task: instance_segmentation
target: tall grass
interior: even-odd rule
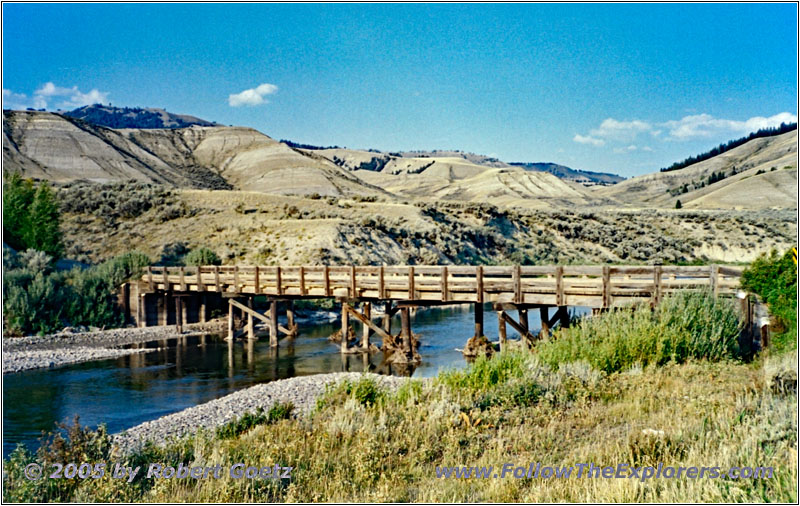
[[[553,366],[583,360],[600,370],[609,373],[625,370],[637,364],[644,366],[651,364],[662,365],[670,361],[683,362],[690,358],[716,360],[735,357],[739,354],[738,339],[741,324],[731,301],[717,298],[707,292],[681,292],[667,297],[654,311],[644,304],[631,309],[615,310],[599,317],[583,319],[571,328],[561,330],[552,337],[537,346],[537,354],[544,362]]]

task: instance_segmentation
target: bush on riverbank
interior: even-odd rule
[[[778,351],[797,348],[797,266],[792,258],[791,250],[781,255],[774,249],[769,255],[762,255],[751,264],[742,274],[741,283],[742,287],[756,294],[768,304],[770,312],[777,324],[777,331],[772,338],[772,348]]]
[[[691,358],[698,359],[719,360],[738,356],[738,338],[741,326],[739,318],[731,301],[715,297],[707,292],[680,292],[667,298],[653,311],[645,304],[632,309],[613,310],[599,317],[582,319],[572,327],[558,331],[555,336],[537,345],[537,353],[543,361],[555,367],[560,364],[583,360],[600,370],[610,373],[628,369],[637,364],[643,366],[651,364],[662,365],[670,361],[683,362]]]
[[[30,250],[17,254],[4,249],[3,306],[6,333],[10,335],[45,334],[55,332],[67,326],[117,327],[124,323],[116,304],[116,289],[122,282],[142,274],[144,266],[149,265],[150,260],[146,255],[134,251],[116,257],[101,264],[85,269],[77,267],[67,271],[53,270],[51,259],[42,253]]]

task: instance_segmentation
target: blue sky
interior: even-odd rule
[[[765,125],[797,120],[797,6],[793,4],[502,4],[291,4],[140,4],[3,4],[3,107],[69,108],[98,101],[121,106],[161,107],[226,124],[251,126],[273,137],[314,144],[390,150],[458,149],[496,156],[506,161],[552,161],[580,169],[609,171],[629,176],[654,170]]]

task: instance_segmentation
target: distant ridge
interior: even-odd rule
[[[783,123],[778,127],[761,129],[748,135],[748,136],[726,142],[704,153],[694,156],[689,157],[680,162],[677,162],[668,167],[661,168],[659,172],[668,172],[681,169],[714,157],[744,144],[754,139],[768,137],[778,136],[797,129],[797,122],[788,124]]]
[[[586,171],[577,169],[573,169],[559,164],[544,162],[533,163],[521,162],[513,162],[509,165],[522,167],[530,171],[548,172],[562,179],[580,183],[587,185],[610,185],[618,183],[625,180],[625,178],[615,174],[607,173]]]
[[[192,126],[220,126],[216,123],[211,122],[192,116],[171,113],[159,108],[134,108],[107,106],[100,104],[94,104],[76,109],[62,114],[68,117],[82,120],[94,125],[118,129],[171,129],[184,128]]]

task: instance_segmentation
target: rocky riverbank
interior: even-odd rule
[[[122,454],[137,450],[148,440],[160,444],[195,433],[200,429],[213,430],[218,427],[232,421],[247,412],[254,413],[259,407],[266,411],[276,403],[293,403],[295,416],[305,416],[313,409],[319,396],[325,392],[326,387],[344,380],[356,381],[365,376],[371,378],[382,388],[395,389],[410,378],[377,375],[368,373],[346,373],[345,372],[295,377],[256,385],[225,396],[136,426],[114,436],[114,443]]]
[[[153,350],[146,350],[124,347],[132,344],[212,333],[218,333],[224,331],[224,323],[221,319],[205,323],[186,324],[182,334],[178,334],[174,326],[166,326],[139,328],[126,328],[85,332],[62,332],[45,336],[32,336],[3,339],[3,373],[14,373],[32,369],[57,367],[76,363],[113,358]]]

